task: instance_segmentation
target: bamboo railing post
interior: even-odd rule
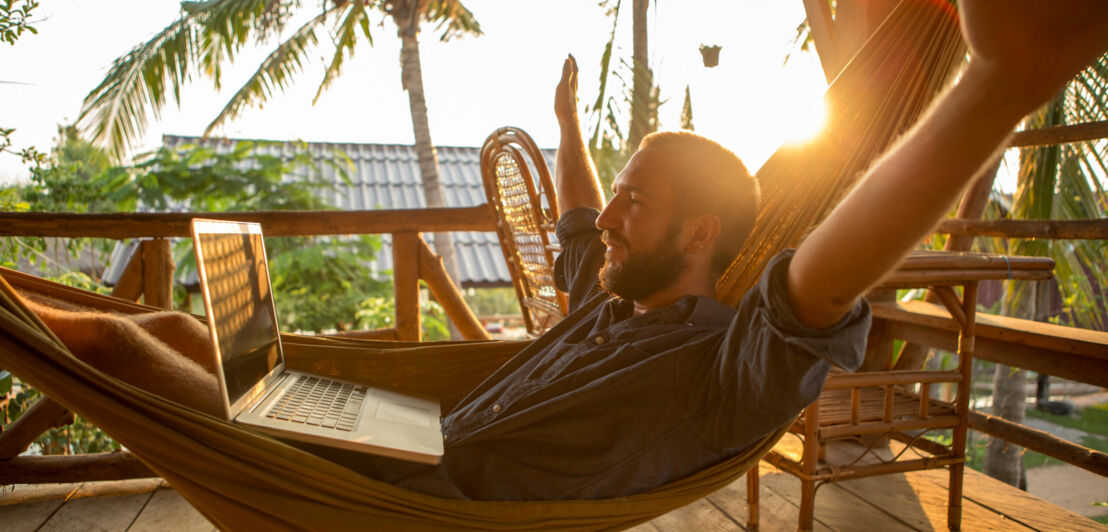
[[[392,234],[395,302],[395,324],[398,341],[419,341],[421,337],[421,330],[419,302],[420,238],[416,232],[404,232]]]
[[[46,396],[42,396],[25,411],[23,415],[9,425],[0,435],[0,461],[6,460],[16,456],[22,452],[38,437],[47,430],[67,425],[73,422],[75,416],[63,406]],[[0,462],[0,469],[4,469],[7,464]]]
[[[143,241],[140,248],[142,257],[143,289],[144,298],[147,305],[168,309],[173,307],[172,292],[173,271],[175,270],[169,239],[157,238],[152,240]]]
[[[129,260],[123,272],[117,281],[111,293],[112,296],[137,302],[143,293],[143,256],[141,247],[136,247]]]
[[[486,340],[491,338],[482,326],[479,321],[465,302],[458,288],[446,272],[441,257],[434,254],[422,238],[417,236],[420,256],[418,266],[419,276],[425,281],[433,296],[443,308],[447,316],[465,340]]]

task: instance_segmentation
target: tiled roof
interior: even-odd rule
[[[321,190],[321,197],[341,210],[400,209],[426,207],[415,148],[411,145],[308,142],[303,144],[316,161],[334,158],[340,152],[350,159],[347,183],[331,165],[321,165],[322,177],[332,185]],[[462,286],[510,286],[511,279],[494,233],[472,232],[454,232],[454,243]],[[437,147],[437,153],[445,202],[448,207],[466,207],[486,203],[479,165],[480,147]],[[170,149],[188,144],[230,150],[240,139],[211,139],[165,135],[162,142]],[[291,159],[301,144],[289,142],[267,143],[255,147],[258,153],[278,155]],[[384,272],[392,269],[391,235],[382,235],[382,246],[372,266],[377,271]],[[548,166],[553,169],[555,150],[543,150]]]

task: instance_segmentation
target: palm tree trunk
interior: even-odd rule
[[[420,15],[420,9],[413,9],[409,18],[396,20],[402,44],[401,51],[402,77],[403,88],[408,92],[411,118],[415,141],[415,147],[420,170],[427,207],[445,207],[443,187],[439,178],[439,167],[435,148],[431,139],[420,62],[418,39],[418,22]],[[458,284],[460,280],[451,233],[434,233],[433,242],[435,250],[441,257],[447,274]],[[458,338],[458,333],[450,322],[451,338]]]
[[[633,0],[633,77],[631,119],[627,148],[630,153],[636,150],[640,141],[652,131],[651,120],[651,94],[653,86],[652,73],[649,67],[647,19],[649,0]]]

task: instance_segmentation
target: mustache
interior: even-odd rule
[[[607,245],[614,244],[619,245],[624,247],[628,247],[627,239],[622,235],[613,232],[609,230],[604,230],[601,235],[602,242]]]

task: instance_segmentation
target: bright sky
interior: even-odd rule
[[[812,131],[822,116],[823,77],[814,54],[796,52],[786,67],[782,65],[798,25],[805,18],[801,1],[662,0],[652,5],[649,24],[651,61],[664,103],[660,111],[662,128],[677,129],[686,85],[690,86],[696,131],[716,139],[738,153],[753,171],[784,141]],[[599,60],[612,25],[595,0],[542,1],[465,0],[486,34],[442,44],[432,30],[421,35],[421,59],[433,141],[436,145],[477,146],[498,126],[515,125],[527,130],[542,147],[557,147],[557,130],[552,111],[553,92],[565,54],[574,53],[581,68],[580,95],[582,106],[596,99]],[[26,34],[12,46],[0,43],[0,127],[14,127],[13,149],[33,146],[45,151],[52,146],[59,124],[75,121],[84,96],[102,80],[112,61],[172,22],[179,14],[179,3],[167,0],[45,0],[35,12],[37,35]],[[386,143],[413,143],[407,98],[400,85],[399,40],[391,23],[374,28],[374,47],[360,46],[342,74],[314,107],[311,102],[323,73],[322,59],[306,65],[296,85],[261,108],[252,109],[217,132],[221,136],[256,139]],[[180,109],[171,104],[157,121],[151,121],[139,151],[157,148],[163,134],[199,135],[271,48],[243,52],[224,76],[224,91],[215,91],[209,80],[198,78],[184,91]],[[631,61],[630,0],[625,0],[617,37],[617,55]],[[16,156],[0,153],[0,180],[9,181],[27,174]],[[722,44],[720,66],[709,70],[701,64],[700,44]],[[325,41],[316,55],[329,58],[332,49]],[[318,10],[316,0],[304,0],[305,9]]]

